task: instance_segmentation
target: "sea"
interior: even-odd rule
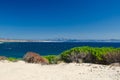
[[[38,53],[43,56],[48,55],[58,55],[63,52],[63,51],[68,50],[75,47],[89,46],[94,47],[113,47],[117,48],[120,47],[120,42],[3,42],[5,43],[0,43],[0,56],[12,57],[21,58],[28,52],[34,52]]]

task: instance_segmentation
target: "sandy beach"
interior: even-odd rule
[[[16,62],[12,63],[14,62],[3,61],[1,62],[0,63],[0,80],[120,80],[120,67],[117,67],[113,66],[113,67],[103,65],[91,64],[85,63],[79,64],[73,63],[67,64],[63,63],[55,65],[48,65],[32,64],[26,63],[22,61]]]

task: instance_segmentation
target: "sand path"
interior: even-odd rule
[[[120,80],[120,67],[113,67],[101,65],[91,64],[83,63],[79,65],[79,64],[72,63],[68,64],[60,63],[62,64],[54,65],[47,65],[33,64],[29,64],[22,61],[18,61],[20,62],[11,63],[13,62],[0,62],[0,80]]]

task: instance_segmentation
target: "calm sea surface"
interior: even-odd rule
[[[83,46],[99,47],[120,47],[120,43],[116,43],[100,42],[11,42],[13,43],[9,42],[11,43],[5,42],[7,43],[0,43],[0,56],[14,57],[21,58],[23,57],[26,52],[30,51],[39,53],[41,55],[55,55],[59,54],[64,51],[74,47]]]

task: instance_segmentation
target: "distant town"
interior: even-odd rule
[[[18,39],[4,39],[0,38],[0,42],[120,42],[120,39],[108,39],[102,40],[88,39],[52,39],[38,40],[32,40]]]

